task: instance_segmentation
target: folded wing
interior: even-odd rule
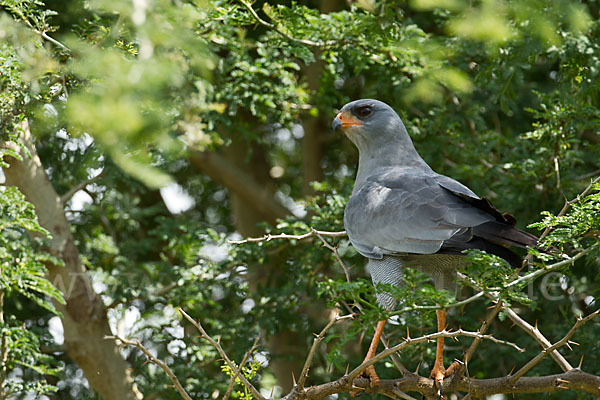
[[[434,172],[428,173],[408,168],[390,168],[373,175],[350,199],[345,211],[345,225],[350,239],[359,252],[368,258],[380,258],[387,254],[432,254],[436,253],[459,254],[466,249],[480,249],[499,256],[516,265],[521,259],[504,246],[509,245],[523,247],[536,245],[538,238],[513,227],[515,219],[496,210],[487,199],[479,197],[465,186],[452,179]]]

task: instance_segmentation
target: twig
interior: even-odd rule
[[[562,208],[557,215],[558,218],[564,215],[572,205],[588,194],[592,188],[596,183],[600,182],[600,175],[595,178],[590,180],[589,184],[584,191],[577,195],[576,199],[570,200],[566,200]],[[528,254],[523,261],[521,267],[515,270],[516,275],[532,260],[533,256],[532,254]],[[538,240],[539,242],[548,235],[551,230],[551,227],[546,227],[540,236]]]
[[[296,38],[278,28],[277,26],[262,19],[253,8],[251,4],[244,0],[240,0],[240,3],[251,13],[254,18],[259,24],[264,26],[276,32],[282,36],[292,41],[303,44],[308,46],[322,48],[333,45],[337,41],[316,42],[309,40]]]
[[[182,308],[178,308],[179,312],[201,333],[202,337],[208,340],[213,347],[217,350],[228,366],[235,375],[239,375],[239,377],[242,382],[251,392],[256,399],[262,400],[266,400],[261,394],[246,378],[243,374],[239,374],[238,370],[229,358],[219,343],[209,336],[200,323],[196,321],[185,312]]]
[[[498,301],[487,317],[483,322],[481,326],[478,331],[481,334],[485,334],[491,323],[503,307],[502,301]],[[465,353],[463,361],[464,365],[468,368],[468,364],[479,344],[481,340],[480,338],[475,338]]]
[[[341,317],[337,316],[331,320],[329,322],[318,335],[315,336],[314,340],[308,355],[305,361],[301,374],[297,383],[297,388],[302,390],[304,386],[312,360],[320,343],[325,337],[325,333],[335,324],[341,321],[354,318],[354,314],[350,314]]]
[[[514,374],[514,375],[510,377],[509,382],[512,384],[516,383],[520,378],[536,365],[549,353],[559,348],[560,347],[569,343],[569,340],[578,329],[582,325],[600,314],[600,308],[594,312],[590,314],[583,318],[577,318],[577,321],[565,336],[553,345],[547,348],[542,350],[538,355],[531,360]]]
[[[508,288],[515,286],[519,284],[536,278],[539,276],[547,273],[554,270],[559,269],[565,266],[574,264],[575,261],[582,257],[586,255],[600,246],[600,243],[596,243],[572,257],[550,265],[544,267],[534,271],[528,274],[521,276],[503,287]]]
[[[321,241],[326,248],[333,252],[336,259],[343,269],[345,274],[346,279],[348,283],[351,282],[349,271],[344,262],[342,261],[337,248],[329,244],[325,238],[323,234],[311,227],[311,230]],[[336,235],[339,232],[335,232]],[[336,237],[338,236],[333,236]]]
[[[404,342],[383,351],[379,353],[369,360],[365,361],[353,370],[347,375],[347,379],[352,380],[362,373],[366,368],[374,364],[384,358],[390,355],[398,352],[410,345],[430,341],[441,337],[448,338],[453,338],[463,336],[490,340],[495,343],[508,345],[521,352],[525,351],[514,343],[498,339],[490,335],[486,335],[475,332],[465,331],[461,329],[455,331],[449,332],[445,330],[435,333],[429,334],[416,338],[404,337]]]
[[[120,305],[130,303],[135,300],[142,299],[146,300],[149,296],[154,297],[158,297],[163,295],[167,293],[171,290],[178,286],[177,282],[172,282],[167,285],[162,287],[151,293],[146,293],[135,296],[125,299],[118,299],[114,301],[106,306],[107,309],[111,309],[115,308]]]
[[[335,232],[315,230],[316,229],[311,228],[311,231],[307,233],[299,235],[292,235],[284,233],[272,235],[273,234],[266,234],[261,237],[248,238],[241,240],[229,240],[228,243],[235,244],[244,244],[249,242],[253,242],[270,241],[274,239],[284,239],[301,240],[320,235],[330,237],[343,237],[347,236],[346,231],[339,231]]]
[[[125,345],[131,346],[135,346],[143,352],[150,361],[160,367],[168,376],[181,396],[186,400],[192,400],[183,387],[176,376],[169,367],[166,363],[153,356],[150,351],[145,348],[140,342],[139,340],[133,341],[125,339],[117,335],[107,336],[106,335],[105,339],[116,339]]]
[[[91,178],[79,183],[70,189],[64,194],[61,196],[61,200],[62,204],[64,204],[70,200],[73,196],[74,194],[83,189],[88,185],[94,182],[105,175],[104,174],[103,172],[102,172]]]
[[[505,308],[507,312],[508,317],[518,326],[533,337],[543,348],[548,348],[552,345],[546,338],[539,330],[537,326],[533,326],[519,316],[515,311],[510,308]],[[562,356],[558,350],[553,350],[550,354],[554,360],[565,373],[573,368],[569,362]]]
[[[485,291],[481,291],[466,299],[446,305],[417,306],[419,305],[408,306],[390,313],[390,315],[398,315],[409,311],[422,310],[431,310],[446,309],[463,306],[464,305],[472,302],[479,299],[485,295]]]
[[[507,312],[510,319],[529,334],[530,334],[543,346],[550,346],[550,343],[537,328],[532,327],[531,325],[524,320],[520,318],[516,312],[510,308],[503,305],[502,308]],[[570,365],[559,352],[556,350],[551,352],[552,357],[565,372],[572,368]],[[477,290],[481,290],[481,288],[470,278],[460,272],[456,274],[471,286]],[[493,300],[498,300],[498,292],[489,292],[484,295]]]
[[[235,383],[235,379],[237,378],[239,373],[242,371],[245,364],[250,355],[255,349],[257,345],[260,338],[260,335],[256,337],[256,338],[252,346],[245,354],[240,364],[239,363],[239,368],[236,374],[232,374],[227,390],[222,399],[223,400],[227,400],[231,394]]]
[[[411,373],[400,361],[399,357],[395,353],[390,355],[390,357],[396,368],[402,375],[406,375]],[[381,341],[386,349],[389,349],[389,341],[385,333],[382,333],[382,336],[383,340]]]
[[[55,39],[49,36],[46,32],[36,29],[31,23],[23,14],[19,12],[18,14],[25,23],[33,32],[39,35],[44,39],[52,43],[66,51],[70,53],[71,51],[68,47],[63,44]]]

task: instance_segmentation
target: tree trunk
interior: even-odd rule
[[[40,225],[47,229],[52,235],[49,252],[64,262],[63,267],[47,263],[48,278],[63,294],[67,305],[55,304],[56,308],[62,313],[62,322],[64,329],[64,347],[67,354],[83,371],[91,387],[107,400],[121,399],[126,400],[143,399],[142,395],[136,388],[130,375],[127,364],[122,358],[114,341],[105,339],[105,336],[112,334],[109,326],[105,307],[98,295],[93,291],[90,280],[82,263],[65,215],[63,205],[60,198],[52,186],[38,156],[32,140],[27,121],[23,121],[19,127],[22,131],[20,140],[31,154],[30,158],[19,149],[23,161],[7,158],[10,167],[4,170],[7,185],[16,186],[34,206]]]

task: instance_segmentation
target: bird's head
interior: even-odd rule
[[[361,142],[380,142],[387,139],[392,140],[404,130],[400,119],[395,111],[388,105],[380,101],[372,99],[360,99],[344,105],[333,121],[332,126],[334,130],[341,130],[357,145]]]

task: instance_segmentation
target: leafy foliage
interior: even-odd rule
[[[46,394],[56,391],[56,387],[47,383],[46,375],[58,375],[57,361],[51,356],[41,352],[40,348],[41,342],[47,342],[48,338],[40,336],[19,321],[15,315],[4,316],[7,311],[29,307],[34,304],[52,313],[58,313],[51,301],[64,304],[62,293],[45,278],[46,269],[44,263],[49,261],[59,266],[61,262],[39,250],[39,244],[29,239],[27,232],[36,232],[44,236],[49,233],[38,224],[33,207],[15,187],[3,187],[0,198],[0,327],[2,359],[1,364],[3,385],[2,396],[11,396],[26,393]],[[19,368],[23,380],[10,379],[6,382],[6,371],[16,371]]]
[[[81,187],[65,207],[81,256],[108,310],[113,330],[138,338],[171,368],[195,397],[220,397],[227,389],[231,371],[222,371],[216,351],[197,337],[177,318],[176,306],[199,318],[234,360],[240,360],[258,335],[263,336],[245,374],[265,390],[283,386],[312,343],[312,333],[322,330],[334,308],[361,315],[331,329],[311,368],[309,384],[319,384],[341,375],[348,364],[357,366],[370,333],[367,327],[382,317],[361,258],[345,238],[323,238],[338,251],[349,275],[317,236],[306,240],[273,240],[234,245],[227,241],[257,222],[268,233],[304,234],[314,229],[333,231],[343,230],[343,209],[350,194],[357,156],[348,140],[326,132],[336,109],[350,99],[375,96],[398,109],[419,152],[435,170],[460,180],[502,209],[518,216],[520,227],[552,228],[545,242],[553,251],[532,250],[539,257],[531,272],[597,245],[600,208],[598,188],[574,202],[566,215],[556,216],[565,199],[581,193],[600,168],[599,114],[600,26],[597,1],[456,1],[314,2],[180,1],[122,2],[116,1],[54,2],[2,0],[0,18],[0,95],[1,157],[13,157],[21,122],[27,120],[38,139],[38,153],[56,191],[62,194]],[[3,333],[11,345],[11,367],[31,371],[31,386],[9,379],[15,393],[50,391],[42,376],[55,374],[52,358],[65,364],[56,398],[93,398],[72,361],[61,352],[45,357],[37,350],[49,335],[47,323],[61,294],[44,279],[43,238],[28,239],[27,230],[43,236],[31,208],[15,190],[4,186],[0,197],[2,230],[0,242],[5,309],[15,315],[5,322]],[[599,295],[597,250],[558,272],[506,288],[517,275],[499,259],[476,251],[464,273],[479,287],[493,291],[554,340],[571,327],[571,315],[591,312]],[[402,300],[394,318],[399,328],[389,330],[391,341],[400,341],[408,328],[412,335],[433,331],[435,304],[455,304],[452,294],[436,292],[425,276],[407,269],[404,288],[380,287]],[[522,355],[508,349],[482,345],[469,367],[472,377],[503,376],[535,355],[537,343],[497,320],[491,328],[495,335],[529,349]],[[194,163],[191,155],[215,151],[231,170],[243,170],[268,195],[298,212],[269,227],[255,205],[265,199],[245,199],[205,162]],[[147,396],[177,399],[164,373],[128,348],[122,352],[132,368],[137,387]],[[599,323],[592,320],[577,333],[586,371],[600,374]],[[450,324],[477,331],[490,301],[480,299],[455,308]],[[181,214],[171,214],[159,188],[174,181],[195,200]],[[400,355],[407,367],[432,367],[434,346],[414,345]],[[311,188],[316,197],[306,197],[305,171],[317,163],[323,176]],[[398,377],[391,363],[376,367],[383,378]],[[460,357],[470,338],[449,349],[446,357]],[[536,374],[556,373],[559,369],[549,361],[540,364]],[[548,393],[548,398],[576,398],[576,393]],[[294,337],[294,346],[276,346],[285,337]],[[309,145],[311,134],[318,137],[316,148]],[[458,299],[474,294],[467,286]],[[240,399],[250,396],[238,386]],[[576,355],[565,355],[576,366]]]

